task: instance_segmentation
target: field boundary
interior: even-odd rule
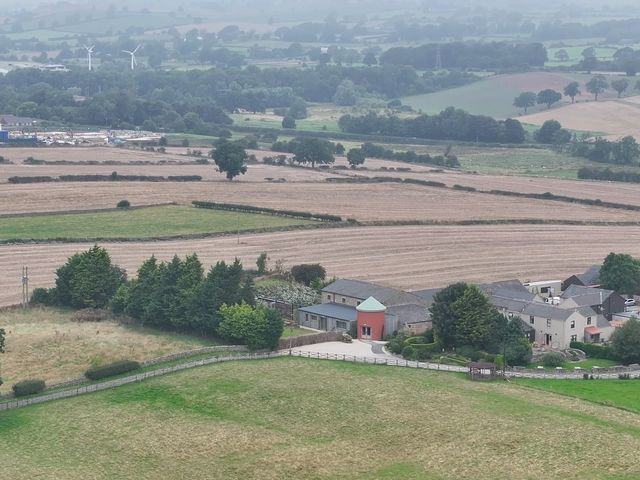
[[[213,357],[185,363],[81,387],[43,395],[0,403],[0,411],[10,410],[61,399],[69,398],[139,382],[152,378],[202,366],[233,361],[262,360],[284,357],[296,357],[312,359],[338,361],[405,368],[422,369],[458,373],[468,373],[468,367],[404,360],[397,358],[370,356],[361,356],[333,353],[307,352],[291,350],[287,351],[282,351],[246,354],[246,355],[223,357]],[[543,372],[529,372],[525,370],[507,370],[504,375],[508,378],[528,378],[568,380],[573,379],[581,379],[586,371],[554,373],[550,374]],[[605,369],[594,378],[603,379],[617,379],[619,374],[624,370],[632,378],[640,378],[640,366],[634,367],[617,367],[613,373],[603,371],[611,369]]]
[[[83,210],[73,210],[53,211],[37,212],[15,213],[4,213],[0,214],[0,219],[5,218],[16,218],[42,216],[49,216],[91,213],[105,213],[136,210],[158,207],[181,205],[176,202],[163,202],[156,204],[152,204],[136,205],[125,208],[112,207],[104,208],[99,208]]]

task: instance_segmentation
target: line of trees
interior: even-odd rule
[[[96,245],[87,251],[73,255],[66,263],[56,271],[56,285],[50,289],[35,288],[31,299],[33,303],[76,308],[107,308],[120,315],[125,315],[142,325],[163,329],[192,332],[204,335],[215,335],[230,341],[243,343],[252,348],[275,348],[283,330],[282,318],[278,313],[255,305],[253,278],[243,267],[238,259],[229,264],[223,261],[216,263],[205,275],[203,266],[196,254],[188,256],[183,260],[176,256],[169,262],[160,262],[153,256],[141,264],[135,279],[128,280],[125,271],[112,263],[107,251]]]
[[[441,66],[445,68],[468,69],[510,69],[543,66],[547,60],[547,50],[541,43],[484,42],[483,42],[450,42],[452,43],[428,44],[416,47],[394,47],[384,52],[380,57],[380,65],[407,65],[419,69],[433,69],[439,52],[440,54]]]
[[[610,141],[599,137],[594,140],[587,138],[577,138],[572,141],[569,147],[569,151],[573,156],[583,157],[596,162],[623,165],[635,165],[639,164],[640,156],[640,146],[633,136],[627,136],[617,141]]]
[[[526,137],[524,129],[519,121],[514,119],[498,120],[482,115],[473,115],[463,110],[450,107],[435,115],[428,115],[424,114],[414,118],[402,118],[392,115],[380,115],[374,111],[362,116],[343,115],[339,120],[339,126],[342,131],[348,133],[421,138],[425,139],[456,140],[474,142],[509,143],[516,144],[523,143]]]
[[[609,181],[633,183],[640,183],[640,173],[638,172],[622,170],[612,170],[609,168],[597,168],[583,167],[578,170],[578,179],[588,179]]]

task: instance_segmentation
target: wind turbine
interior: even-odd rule
[[[142,45],[138,45],[133,51],[123,50],[121,51],[124,53],[128,53],[131,57],[131,70],[134,70],[137,63],[135,56],[135,54],[139,49]]]
[[[89,47],[88,46],[84,46],[85,50],[87,51],[88,61],[88,68],[90,72],[92,69],[92,56],[95,45],[93,45]]]

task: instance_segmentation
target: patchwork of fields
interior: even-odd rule
[[[285,358],[260,362],[227,363],[204,367],[112,390],[0,414],[0,461],[8,478],[106,479],[110,478],[271,479],[275,480],[300,478],[378,480],[440,479],[463,480],[506,478],[517,480],[540,478],[569,480],[637,478],[640,474],[637,452],[640,447],[640,418],[635,414],[512,385],[474,383],[454,375],[409,369]]]

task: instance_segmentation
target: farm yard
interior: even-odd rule
[[[115,262],[134,275],[141,262],[152,255],[167,261],[175,254],[182,256],[196,252],[206,267],[220,260],[232,260],[237,256],[248,267],[253,266],[260,252],[267,252],[272,261],[281,260],[288,266],[303,263],[320,263],[326,268],[328,276],[356,278],[408,289],[438,287],[457,281],[482,282],[518,278],[524,281],[545,277],[563,278],[600,261],[612,250],[640,256],[640,227],[578,226],[556,225],[478,225],[474,226],[414,226],[356,227],[302,231],[277,232],[241,235],[239,246],[235,236],[194,240],[150,242],[99,243],[108,250]],[[0,306],[20,303],[21,286],[19,281],[22,265],[29,265],[31,287],[50,287],[54,281],[54,272],[73,253],[85,250],[92,245],[84,243],[59,244],[17,244],[0,246]]]
[[[411,369],[284,358],[274,360],[220,364],[187,371],[107,391],[0,414],[0,458],[4,473],[13,478],[45,477],[74,479],[93,478],[156,478],[170,471],[172,478],[213,479],[233,478],[258,479],[328,478],[377,479],[486,479],[490,478],[531,479],[635,478],[640,472],[635,452],[640,448],[638,415],[574,399],[512,385],[474,383],[455,375]],[[613,456],[603,455],[603,445],[625,444]],[[113,455],[112,449],[122,448],[125,438],[127,455]],[[429,445],[424,448],[407,448],[408,437],[413,445]]]
[[[207,339],[125,325],[112,318],[104,320],[99,323],[75,321],[73,312],[49,308],[32,308],[28,310],[16,309],[0,311],[0,323],[7,331],[7,350],[2,359],[2,377],[5,382],[0,389],[2,393],[10,390],[11,384],[24,379],[38,377],[50,383],[64,381],[80,377],[89,366],[107,363],[125,358],[141,361],[173,353],[196,349],[213,343],[212,339]]]

